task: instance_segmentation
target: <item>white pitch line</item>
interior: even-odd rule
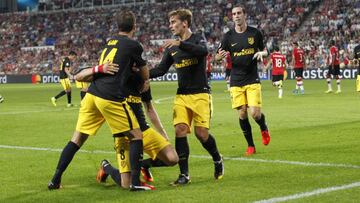
[[[247,158],[238,157],[232,158],[228,158],[224,157],[225,160],[232,160],[251,161],[255,162],[272,163],[276,163],[292,165],[312,166],[321,166],[328,167],[345,168],[349,168],[360,169],[360,167],[359,165],[341,164],[323,163],[302,162],[296,161],[277,160],[267,160],[263,159]],[[192,155],[192,157],[197,158],[211,158],[210,156],[196,155]]]
[[[0,112],[0,115],[14,115],[21,114],[36,113],[51,112],[58,112],[72,110],[77,109],[79,108],[69,108],[65,109],[61,109],[47,110],[26,111],[22,111],[6,112]]]
[[[297,161],[275,160],[256,159],[252,158],[243,158],[239,157],[235,158],[228,157],[224,157],[225,160],[246,161],[258,162],[267,163],[276,163],[292,165],[311,166],[324,167],[345,168],[360,169],[360,165],[341,164],[321,163],[301,162]],[[32,147],[20,146],[0,145],[0,148],[7,149],[31,150],[40,151],[52,151],[61,152],[62,150],[63,149],[46,148]],[[103,154],[110,154],[114,153],[113,151],[93,150],[95,151],[85,150],[79,150],[79,151],[84,153]],[[210,156],[200,155],[190,155],[190,157],[204,159],[211,159],[211,157]]]
[[[336,186],[325,188],[318,189],[308,192],[300,193],[292,195],[287,196],[279,197],[263,200],[252,202],[255,203],[273,203],[287,201],[291,200],[304,198],[307,197],[335,191],[348,189],[356,187],[360,187],[360,182],[356,182],[349,184],[340,186]]]
[[[159,104],[160,104],[161,101],[163,101],[171,99],[175,97],[163,97],[165,98],[161,98],[154,101],[154,103]]]

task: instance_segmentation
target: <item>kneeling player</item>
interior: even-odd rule
[[[150,156],[151,158],[143,160],[141,168],[142,175],[147,182],[153,182],[153,178],[149,168],[152,166],[156,167],[165,166],[174,166],[178,161],[178,156],[175,150],[171,145],[168,139],[166,132],[164,131],[159,118],[154,107],[153,106],[151,100],[151,95],[150,90],[140,95],[141,97],[130,95],[127,100],[128,103],[132,109],[140,125],[140,127],[143,133],[143,146],[144,152]],[[96,178],[98,182],[105,182],[109,174],[115,183],[122,187],[128,187],[129,183],[130,182],[122,180],[120,174],[130,173],[129,154],[129,140],[125,137],[115,137],[115,146],[116,154],[119,170],[113,167],[106,159],[101,162],[101,167],[99,170]],[[142,107],[141,101],[143,102],[148,116],[151,120],[153,125],[157,128],[157,131],[150,127],[146,121]]]
[[[127,86],[130,93],[127,99],[127,102],[135,115],[139,123],[141,131],[143,132],[143,149],[151,158],[143,161],[141,167],[141,171],[146,181],[152,182],[153,178],[149,169],[152,166],[172,166],[177,164],[179,158],[175,150],[168,141],[168,137],[161,123],[156,111],[151,102],[152,99],[150,90],[140,94],[138,87],[142,87],[143,81],[140,76],[134,74],[129,80]],[[115,182],[121,187],[128,188],[130,184],[130,173],[131,169],[129,157],[130,151],[130,140],[126,137],[115,137],[115,143],[116,157],[118,162],[119,170],[111,166],[111,164],[106,160],[101,161],[101,167],[99,170],[96,178],[98,182],[105,182],[109,174]],[[146,121],[142,106],[142,101],[145,107],[147,115],[151,120],[157,131],[150,127]],[[76,75],[77,80],[88,77],[93,72],[83,71]],[[142,182],[143,186],[155,189],[154,187],[146,184]]]

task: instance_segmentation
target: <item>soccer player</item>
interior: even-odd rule
[[[71,66],[72,62],[76,59],[77,54],[73,51],[70,51],[68,56],[62,59],[62,61],[60,67],[60,82],[64,90],[54,97],[51,98],[51,101],[54,106],[57,106],[56,102],[58,98],[59,98],[65,95],[66,93],[67,97],[67,107],[71,107],[73,106],[71,102],[71,84],[69,78],[71,75],[70,70],[71,72],[72,67]]]
[[[140,125],[140,128],[143,133],[144,152],[148,154],[151,158],[147,159],[142,162],[142,168],[141,170],[145,180],[149,182],[153,182],[153,178],[149,169],[150,167],[171,166],[177,164],[179,158],[174,148],[173,148],[168,140],[167,134],[163,127],[155,109],[151,102],[152,98],[150,89],[140,95],[138,88],[143,82],[139,76],[134,74],[129,81],[128,85],[130,94],[127,98],[127,102],[133,111]],[[110,175],[116,184],[123,187],[125,186],[121,184],[121,178],[118,169],[114,168],[106,159],[101,162],[101,167],[98,172],[97,177],[97,182],[105,182],[108,175]],[[128,154],[129,154],[128,145],[128,139],[121,137],[115,137],[115,145],[116,155],[119,168],[122,165],[129,165]],[[155,127],[157,131],[150,127],[146,121],[142,106],[145,106],[147,116]],[[127,171],[120,171],[122,173],[130,172],[129,168]]]
[[[360,59],[360,44],[358,45],[354,48],[354,60],[353,58],[354,67],[357,67],[357,73],[358,73],[356,81],[356,89],[359,93],[360,91],[360,63],[359,65]]]
[[[296,87],[293,91],[294,94],[304,94],[303,76],[303,72],[306,67],[305,58],[305,53],[303,49],[301,48],[297,42],[293,42],[292,62],[291,63],[294,70],[295,71]]]
[[[118,35],[110,39],[103,50],[99,62],[100,65],[83,71],[94,72],[96,75],[82,79],[88,81],[92,81],[88,91],[81,103],[76,129],[71,140],[63,150],[60,157],[54,176],[48,185],[48,189],[59,189],[62,175],[71,161],[75,154],[85,142],[90,135],[95,135],[97,131],[106,120],[110,128],[114,137],[122,137],[126,136],[130,141],[129,158],[130,166],[122,166],[125,167],[131,167],[131,178],[126,174],[121,178],[125,185],[130,185],[130,191],[143,190],[151,190],[149,186],[142,186],[139,178],[142,159],[143,149],[142,133],[134,114],[130,107],[126,102],[127,92],[126,81],[129,80],[132,69],[134,65],[139,69],[139,73],[144,82],[141,86],[141,91],[146,91],[149,87],[149,73],[145,62],[141,56],[143,49],[139,42],[132,39],[135,32],[135,15],[130,11],[122,11],[116,14],[116,19],[119,31]],[[118,69],[111,71],[108,75],[105,68],[109,62],[118,64]],[[129,183],[131,179],[131,186]]]
[[[270,135],[265,120],[265,116],[261,111],[262,100],[261,95],[261,88],[257,65],[257,60],[260,60],[268,54],[263,42],[263,37],[261,33],[258,29],[247,25],[246,20],[247,15],[244,7],[240,5],[232,8],[232,16],[235,24],[235,28],[227,32],[224,36],[215,59],[219,61],[225,58],[227,54],[231,55],[232,66],[230,78],[230,92],[232,100],[232,108],[238,110],[240,126],[243,132],[248,145],[245,155],[249,156],[254,154],[256,152],[255,145],[253,141],[251,126],[248,117],[248,108],[250,109],[251,115],[260,127],[262,136],[262,141],[264,145],[268,145],[270,141]]]
[[[286,59],[285,55],[281,54],[278,46],[274,46],[274,52],[270,54],[270,60],[265,69],[268,69],[272,64],[272,78],[273,86],[277,87],[278,89],[278,98],[281,99],[283,94],[283,88],[284,73],[286,65]]]
[[[175,147],[179,157],[180,174],[177,180],[173,182],[173,186],[189,184],[190,180],[188,165],[189,153],[189,145],[187,139],[187,134],[191,132],[192,122],[194,126],[195,135],[212,157],[215,166],[214,179],[221,179],[224,174],[224,169],[223,160],[217,148],[215,139],[209,132],[212,107],[211,97],[206,75],[206,57],[208,53],[206,42],[201,35],[195,34],[191,32],[190,28],[192,20],[192,14],[190,10],[184,9],[173,10],[168,14],[170,23],[169,27],[173,35],[179,37],[179,39],[168,40],[162,45],[165,49],[161,63],[154,68],[150,70],[150,77],[153,78],[161,76],[165,74],[174,63],[178,76],[178,86],[177,93],[174,100],[173,115],[173,124],[175,128],[176,137],[175,142]]]
[[[226,58],[225,63],[225,77],[227,88],[225,91],[228,92],[230,91],[230,75],[232,67],[231,57],[229,53],[228,53],[225,58]]]
[[[328,90],[324,92],[326,93],[330,93],[333,92],[331,84],[331,77],[337,78],[336,79],[337,89],[336,94],[342,93],[341,92],[341,86],[340,81],[341,83],[340,74],[340,67],[339,52],[334,40],[332,40],[331,39],[330,44],[329,61],[328,72],[326,76],[327,86],[328,84]]]
[[[156,111],[152,104],[151,99],[152,99],[150,90],[137,96],[130,95],[127,99],[128,104],[129,104],[134,112],[143,133],[144,152],[148,154],[151,158],[144,160],[143,159],[141,171],[144,178],[147,182],[153,182],[153,177],[149,169],[151,167],[172,166],[178,163],[179,158],[175,150],[168,141],[168,137],[165,130],[163,128]],[[98,172],[97,177],[97,182],[105,182],[108,175],[111,176],[115,183],[122,187],[120,174],[118,169],[112,166],[106,159],[101,162],[101,167]],[[122,138],[115,137],[115,147],[118,166],[128,163],[128,147],[125,142],[121,142]],[[141,100],[145,107],[147,116],[155,127],[157,131],[150,127],[146,121],[142,107]]]

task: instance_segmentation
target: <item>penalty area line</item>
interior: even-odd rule
[[[335,191],[344,190],[353,188],[358,187],[360,187],[360,182],[356,182],[349,184],[345,185],[337,186],[330,187],[317,189],[312,191],[295,194],[287,196],[279,197],[277,197],[269,199],[261,200],[253,202],[254,203],[275,203],[280,202],[287,201],[291,200],[304,198],[316,195],[327,193]]]
[[[273,163],[279,164],[292,165],[309,166],[324,167],[343,168],[360,169],[360,165],[343,164],[321,163],[303,162],[297,161],[277,160],[273,160],[257,159],[253,158],[233,157],[224,157],[225,160],[242,161],[247,161],[265,163],[275,164]],[[63,149],[47,148],[34,147],[22,146],[0,145],[0,149],[12,149],[23,150],[44,151],[48,151],[61,152],[62,150]],[[92,150],[85,150],[81,149],[78,151],[83,153],[102,154],[112,154],[115,152],[114,151]],[[211,159],[211,157],[210,156],[200,155],[191,155],[189,156],[193,158],[206,159]]]

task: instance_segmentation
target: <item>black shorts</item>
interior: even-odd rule
[[[334,76],[339,75],[340,75],[340,66],[338,65],[334,65],[334,67],[333,69],[331,65],[329,65],[328,70],[327,76],[334,75]]]
[[[301,77],[302,79],[303,75],[303,68],[296,68],[294,69],[295,73],[295,77]]]
[[[226,74],[225,77],[230,77],[231,71],[231,69],[226,69],[226,73],[225,71]]]
[[[284,77],[284,75],[272,75],[272,82],[282,81]]]

